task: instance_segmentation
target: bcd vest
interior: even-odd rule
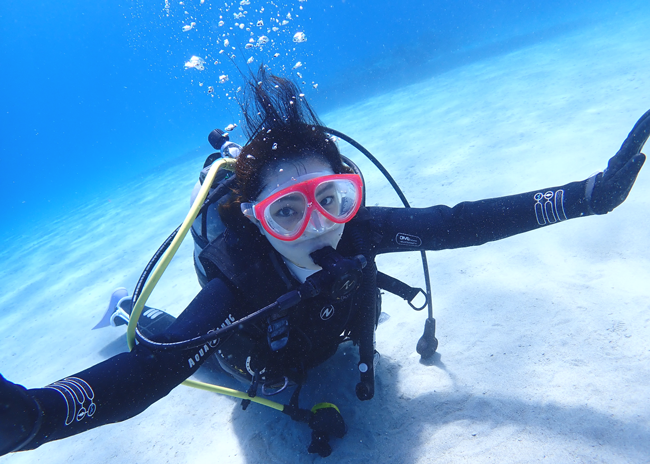
[[[338,345],[345,340],[359,341],[364,330],[374,331],[380,310],[380,303],[376,281],[376,269],[370,245],[366,244],[369,233],[367,210],[362,209],[353,220],[346,224],[343,235],[337,249],[343,256],[364,255],[369,264],[365,268],[361,287],[345,300],[336,302],[320,296],[303,301],[291,309],[287,316],[289,327],[289,340],[285,347],[275,351],[270,348],[266,336],[268,325],[266,321],[250,324],[223,343],[219,353],[220,359],[246,378],[251,378],[256,371],[260,373],[262,379],[275,375],[285,375],[289,372],[301,372],[320,364],[336,352]],[[242,303],[242,315],[249,314],[270,304],[286,293],[297,288],[300,284],[291,273],[280,255],[263,235],[236,234],[228,228],[199,253],[198,258],[205,271],[205,283],[217,277],[225,282]]]

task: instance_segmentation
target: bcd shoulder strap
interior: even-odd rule
[[[412,303],[416,296],[421,293],[424,295],[424,305],[426,305],[426,294],[422,288],[415,288],[395,278],[380,271],[377,271],[377,286],[383,290],[387,291],[400,297],[407,301],[411,307],[417,310],[423,309],[425,306],[417,307]],[[351,223],[352,226],[363,227],[363,232],[371,249],[374,248],[374,245],[381,242],[382,237],[381,228],[373,223],[371,215],[367,207],[363,206],[359,211]]]
[[[236,236],[229,228],[204,248],[199,255],[199,259],[204,267],[208,281],[218,277],[225,278],[252,307],[259,308],[266,306],[292,289],[296,284],[290,276],[290,272],[282,260],[261,233],[259,238],[247,240]]]

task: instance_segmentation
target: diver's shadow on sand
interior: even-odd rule
[[[458,385],[455,376],[442,361],[442,357],[438,352],[428,361],[420,361],[426,371],[433,369],[443,369],[455,386],[448,392],[431,392],[415,397],[406,396],[400,389],[402,363],[382,355],[376,371],[375,397],[370,401],[360,402],[354,393],[359,377],[357,370],[358,349],[350,344],[343,344],[332,358],[310,372],[300,395],[300,408],[309,409],[318,403],[335,401],[348,427],[347,435],[342,439],[331,439],[335,462],[417,462],[440,445],[431,439],[440,428],[453,423],[481,423],[480,429],[517,425],[523,428],[547,430],[573,439],[578,435],[584,441],[621,450],[630,458],[644,460],[650,453],[650,430],[636,423],[622,421],[585,406],[568,406],[554,403],[526,402],[519,399],[493,395],[478,395]],[[248,463],[266,463],[271,462],[294,463],[313,462],[322,458],[306,452],[312,436],[307,424],[295,422],[281,412],[253,403],[243,412],[240,399],[232,398],[232,410],[225,409],[222,414],[229,414],[242,451]],[[210,358],[195,375],[195,379],[242,391],[247,387],[221,370],[215,358]],[[108,357],[127,351],[125,334],[113,341],[100,351],[100,355]],[[287,405],[293,389],[267,399]],[[476,433],[473,429],[466,432],[472,437]],[[462,444],[463,436],[457,439]]]
[[[431,392],[410,399],[399,389],[401,364],[383,356],[377,368],[375,396],[371,401],[360,402],[354,393],[356,384],[359,380],[356,368],[358,358],[356,346],[343,345],[331,359],[310,372],[300,397],[300,407],[308,409],[318,402],[335,401],[347,423],[348,431],[344,439],[331,439],[333,451],[331,457],[336,462],[421,462],[422,458],[441,446],[441,454],[449,447],[430,439],[438,430],[451,423],[480,423],[480,429],[516,425],[522,428],[547,430],[574,439],[577,435],[584,441],[621,450],[630,458],[648,456],[650,452],[650,431],[638,424],[622,421],[585,406],[574,407],[553,403],[531,402],[495,395],[477,395],[459,386],[443,393]],[[238,404],[227,414],[232,414],[232,423],[247,463],[264,463],[271,462],[298,463],[319,461],[321,457],[306,453],[312,433],[306,424],[294,422],[287,416],[269,408],[253,404],[244,412]],[[429,368],[447,369],[437,354]],[[290,400],[288,395],[269,399],[285,404]],[[239,390],[243,387],[234,380],[229,383]],[[467,430],[468,437],[475,436],[476,430]],[[215,380],[222,381],[228,376],[224,374]],[[449,373],[453,382],[455,376]]]

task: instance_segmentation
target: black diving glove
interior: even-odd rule
[[[596,214],[606,214],[621,204],[627,197],[647,156],[640,152],[650,135],[650,110],[639,119],[617,153],[611,158],[605,171],[597,174],[588,179],[586,189],[586,198],[591,209]]]
[[[37,402],[27,394],[27,390],[23,386],[11,383],[0,375],[0,456],[18,450],[27,444],[34,436],[40,427],[41,417],[41,411]]]

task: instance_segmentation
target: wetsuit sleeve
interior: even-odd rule
[[[593,214],[586,198],[587,181],[575,182],[561,186],[514,195],[471,202],[463,202],[451,208],[446,206],[435,206],[427,208],[391,208],[369,207],[373,231],[377,237],[376,253],[421,250],[434,250],[449,249],[479,245],[543,227],[570,219]]]
[[[42,423],[36,435],[22,450],[33,449],[46,442],[64,438],[106,424],[122,421],[135,416],[166,395],[175,387],[195,372],[208,357],[215,352],[215,348],[207,345],[182,351],[152,351],[139,344],[130,353],[122,353],[81,372],[53,383],[43,388],[27,390],[28,394],[40,405]],[[215,279],[204,288],[166,332],[162,338],[171,341],[182,340],[207,333],[210,329],[219,328],[228,317],[233,307],[233,295],[222,281]]]

